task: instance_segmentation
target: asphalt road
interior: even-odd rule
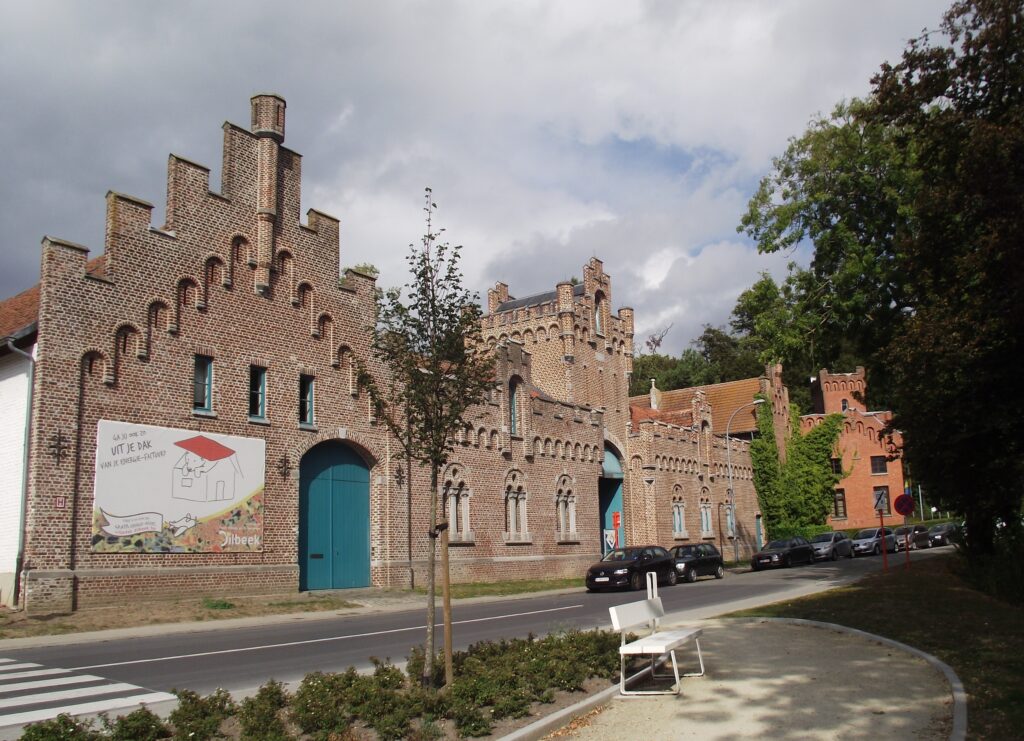
[[[192,632],[86,641],[65,645],[5,650],[0,641],[0,657],[26,666],[55,667],[105,680],[165,692],[175,688],[208,693],[221,686],[240,697],[272,678],[286,683],[297,681],[311,671],[341,671],[349,666],[368,667],[372,656],[403,662],[411,647],[425,640],[424,608],[410,610],[308,620],[277,621],[231,628],[213,627]],[[853,581],[865,573],[882,568],[882,558],[871,557],[764,572],[729,573],[722,581],[711,578],[659,589],[659,595],[673,620],[697,619],[818,591]],[[582,590],[522,598],[456,603],[453,610],[453,638],[458,649],[480,640],[541,634],[569,628],[609,627],[608,607],[642,597],[642,593],[588,593]],[[914,562],[925,560],[943,550],[912,552]],[[890,556],[889,568],[903,568],[904,555]],[[7,724],[0,704],[0,727]]]

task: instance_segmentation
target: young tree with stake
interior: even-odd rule
[[[439,518],[439,475],[454,448],[455,433],[465,427],[468,410],[483,401],[486,391],[494,385],[494,360],[480,333],[481,310],[476,295],[464,287],[459,262],[461,248],[440,239],[443,228],[435,232],[432,224],[436,207],[429,187],[425,192],[426,231],[419,245],[411,244],[407,260],[411,278],[403,287],[389,289],[379,299],[373,342],[374,355],[382,364],[387,375],[383,385],[364,369],[360,370],[360,383],[369,393],[378,418],[384,422],[408,456],[430,470],[427,588],[427,633],[423,685],[432,684],[435,649],[435,598],[437,538],[441,543],[446,685],[452,684],[452,650],[448,555],[448,523],[443,509]]]

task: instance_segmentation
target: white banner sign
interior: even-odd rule
[[[265,441],[259,438],[248,438],[102,420],[97,425],[97,449],[94,487],[93,550],[109,552],[209,552],[262,550]]]

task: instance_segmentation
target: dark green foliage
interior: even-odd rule
[[[178,707],[171,712],[168,719],[174,729],[174,740],[179,741],[206,741],[210,739],[221,738],[220,727],[222,722],[235,713],[237,709],[229,694],[224,689],[218,689],[213,694],[203,697],[190,690],[171,690],[178,697]]]
[[[328,674],[316,672],[307,675],[302,681],[292,700],[291,711],[291,718],[303,732],[311,734],[343,733],[348,729],[354,716],[350,701],[352,687],[358,683],[360,678],[353,667],[341,674]]]
[[[238,718],[244,738],[250,741],[288,741],[294,737],[288,733],[280,713],[288,704],[288,696],[281,684],[272,680],[260,687],[256,695],[243,699],[238,710]]]
[[[57,718],[28,725],[24,730],[21,737],[21,741],[97,741],[101,736],[92,728],[92,721],[78,721],[68,714],[60,714]]]
[[[801,434],[796,413],[792,415],[785,462],[780,462],[777,454],[772,416],[768,403],[758,407],[757,416],[759,436],[751,444],[751,455],[754,471],[754,482],[763,516],[765,528],[771,538],[799,535],[815,534],[823,526],[834,500],[835,486],[843,477],[832,472],[831,462],[843,423],[843,416],[836,414],[825,417],[823,421],[805,434]]]
[[[155,741],[171,737],[171,731],[156,714],[144,707],[140,707],[125,716],[118,716],[113,722],[104,713],[100,716],[103,729],[103,737],[112,741]]]
[[[819,367],[837,366],[843,349],[871,370],[873,407],[894,409],[893,426],[903,433],[905,457],[916,479],[940,507],[964,513],[971,533],[967,546],[975,557],[996,552],[996,521],[1018,522],[1024,500],[1024,436],[1015,433],[1024,403],[1024,384],[1019,383],[1019,358],[1024,356],[1024,314],[1019,303],[1024,291],[1024,40],[1024,8],[1019,0],[956,0],[938,29],[911,41],[897,64],[883,64],[868,99],[838,106],[829,119],[818,119],[787,148],[753,199],[741,225],[765,252],[782,251],[809,239],[815,245],[811,269],[791,272],[793,312],[779,326],[772,348],[780,358],[800,356],[791,349],[811,346]]]

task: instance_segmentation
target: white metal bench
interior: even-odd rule
[[[702,632],[702,628],[687,628],[665,631],[658,631],[659,620],[665,615],[661,598],[648,599],[609,608],[612,624],[615,629],[621,632],[622,640],[620,647],[620,694],[625,695],[646,695],[679,694],[681,690],[680,677],[675,653],[676,649],[693,640],[696,645],[700,671],[681,675],[685,677],[704,676],[704,666],[699,641]],[[645,669],[630,677],[626,677],[626,657],[635,655],[651,656],[650,672],[652,677],[668,677],[669,675],[656,675],[655,670],[657,663],[667,655],[671,661],[675,686],[667,690],[653,690],[633,691],[627,690],[627,683],[649,670]],[[651,634],[627,643],[626,634],[629,630],[646,624],[653,630]]]

